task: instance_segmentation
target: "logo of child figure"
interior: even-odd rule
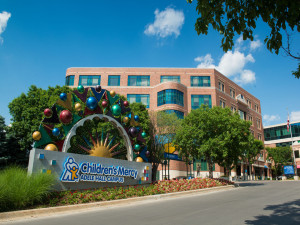
[[[61,181],[68,182],[78,182],[79,180],[79,174],[78,176],[79,170],[79,165],[75,162],[74,158],[70,157],[66,160],[66,161],[64,165],[64,171],[61,178]]]

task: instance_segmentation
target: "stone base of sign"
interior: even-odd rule
[[[287,177],[286,176],[282,176],[282,180],[287,180]]]
[[[69,189],[71,190],[82,189],[109,187],[143,184],[150,184],[152,175],[152,167],[151,163],[138,162],[108,158],[77,154],[43,150],[44,149],[32,149],[30,155],[28,170],[29,174],[40,172],[48,174],[57,174],[57,182],[53,188],[58,191]],[[111,167],[118,168],[124,168],[128,170],[137,172],[134,177],[129,174],[117,175],[109,175],[90,173],[82,174],[80,168],[83,163],[102,165],[102,167],[111,168]],[[70,181],[62,182],[62,176],[65,172],[66,168],[65,167],[68,158],[73,158],[78,166],[80,171],[78,174],[79,180],[71,182]],[[99,177],[99,176],[105,180],[91,181],[91,177]],[[117,177],[121,179],[120,180],[125,182],[120,183],[112,180]],[[86,179],[84,181],[79,179],[84,178],[80,175],[86,175]],[[132,171],[131,175],[135,174]]]
[[[299,180],[299,176],[294,176],[294,180]]]

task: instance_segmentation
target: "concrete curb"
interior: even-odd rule
[[[44,208],[28,210],[24,210],[8,212],[0,213],[0,222],[4,222],[13,221],[32,218],[43,217],[54,215],[63,214],[72,212],[77,211],[82,211],[90,209],[102,208],[117,205],[122,205],[131,204],[135,202],[139,202],[151,200],[165,199],[177,197],[181,197],[187,195],[193,195],[203,193],[212,192],[231,189],[237,187],[234,185],[226,185],[228,186],[215,187],[195,190],[171,193],[155,195],[131,198],[118,200],[89,203],[74,205],[63,206]]]

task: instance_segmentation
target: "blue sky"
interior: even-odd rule
[[[296,70],[298,62],[282,55],[282,51],[277,55],[268,51],[263,43],[264,38],[270,34],[270,28],[261,20],[257,20],[257,27],[254,31],[255,38],[253,42],[240,40],[238,35],[235,36],[235,47],[232,51],[225,54],[220,47],[222,36],[216,31],[209,27],[208,35],[198,35],[194,29],[195,22],[198,16],[195,10],[196,2],[189,4],[184,0],[168,1],[27,1],[0,0],[0,76],[1,80],[0,97],[1,106],[0,113],[6,120],[6,124],[10,123],[8,104],[22,93],[28,91],[29,86],[33,84],[45,89],[49,86],[64,85],[66,69],[70,67],[168,67],[179,68],[214,67],[247,90],[261,101],[263,121],[264,125],[269,125],[286,122],[288,107],[290,112],[290,120],[300,120],[300,113],[299,94],[300,80],[296,79],[291,75],[291,71]],[[299,34],[295,34],[293,38],[292,49],[295,54],[300,51],[300,41]],[[286,45],[286,33],[282,32],[284,45]]]

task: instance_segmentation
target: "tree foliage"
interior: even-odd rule
[[[281,167],[291,161],[292,157],[292,151],[290,147],[288,146],[284,147],[276,147],[272,148],[268,147],[266,148],[267,152],[267,157],[268,159],[273,161],[274,163],[274,172],[276,176],[281,171]]]
[[[233,165],[237,165],[239,160],[241,159],[246,152],[254,151],[250,144],[251,138],[253,138],[249,130],[252,122],[241,120],[237,112],[233,114],[228,107],[224,108],[215,106],[211,109],[205,105],[201,105],[200,109],[193,110],[184,118],[181,125],[181,129],[177,132],[174,144],[179,147],[180,154],[187,158],[190,156],[197,159],[204,157],[208,163],[209,169],[209,178],[213,177],[212,169],[214,163],[218,163],[221,166],[231,169]]]
[[[59,98],[61,92],[68,93],[70,90],[70,88],[66,86],[60,87],[61,86],[51,87],[49,86],[47,90],[45,90],[38,88],[34,85],[31,85],[27,93],[28,94],[23,93],[18,97],[8,104],[9,111],[12,117],[11,122],[12,120],[10,131],[14,133],[17,138],[19,138],[19,142],[21,150],[30,150],[34,141],[32,137],[32,133],[38,129],[41,122],[44,116],[44,109],[51,107]]]

